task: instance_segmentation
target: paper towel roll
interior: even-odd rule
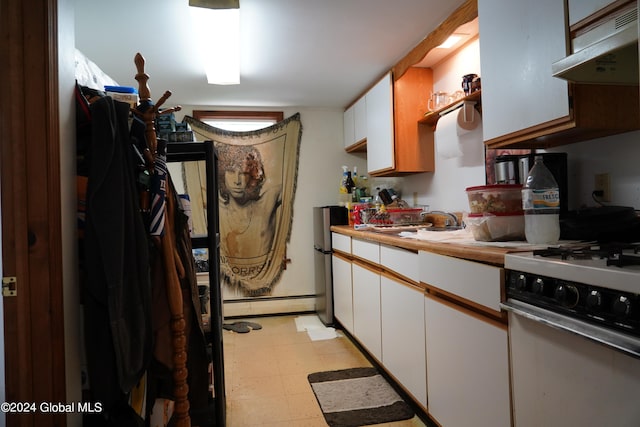
[[[461,157],[463,153],[459,143],[459,138],[457,132],[458,125],[456,112],[452,112],[439,118],[434,136],[437,153],[443,158],[447,159]]]
[[[459,135],[463,135],[468,133],[476,129],[479,125],[481,121],[480,113],[475,109],[475,103],[465,103],[462,108],[460,108],[456,115],[457,115],[457,126],[458,124],[457,133]]]
[[[473,166],[484,163],[484,156],[483,158],[484,146],[482,140],[482,118],[479,112],[474,109],[472,119],[467,111],[467,121],[465,121],[463,108],[453,111],[443,116],[438,120],[434,138],[435,138],[436,150],[440,158],[445,159],[458,159],[458,165],[463,166]],[[465,127],[460,126],[461,121]]]

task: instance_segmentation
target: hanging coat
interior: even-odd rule
[[[128,104],[113,101],[110,97],[105,97],[91,104],[92,126],[91,157],[91,168],[88,178],[85,235],[85,260],[87,279],[83,285],[83,301],[85,309],[85,339],[92,398],[103,403],[108,410],[110,403],[121,399],[140,379],[148,366],[151,353],[151,336],[149,250],[147,235],[139,209],[139,203],[127,120],[129,111]]]

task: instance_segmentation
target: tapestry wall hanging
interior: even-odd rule
[[[228,131],[213,127],[190,116],[183,118],[189,124],[197,140],[213,140],[218,157],[218,172],[217,177],[219,204],[220,250],[220,264],[222,283],[242,292],[247,296],[258,296],[269,295],[280,277],[285,266],[286,246],[289,241],[293,215],[293,205],[296,188],[299,154],[302,128],[299,113],[262,130],[246,132]],[[205,181],[194,177],[201,176],[198,164],[184,164],[184,180],[187,193],[192,197],[191,204],[195,215],[194,204],[205,203],[193,199],[192,194],[200,194]],[[197,235],[196,224],[200,221],[194,217],[194,231]]]

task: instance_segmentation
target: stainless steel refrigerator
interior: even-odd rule
[[[316,303],[316,312],[321,321],[326,325],[330,325],[334,324],[333,303],[332,262],[332,247],[330,226],[335,225],[344,225],[348,224],[348,211],[345,207],[335,206],[313,207],[314,244],[315,285]]]

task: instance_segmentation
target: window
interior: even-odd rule
[[[226,130],[235,131],[248,131],[261,129],[272,125],[283,120],[283,112],[240,111],[214,111],[194,110],[193,113],[194,118],[214,127]]]

